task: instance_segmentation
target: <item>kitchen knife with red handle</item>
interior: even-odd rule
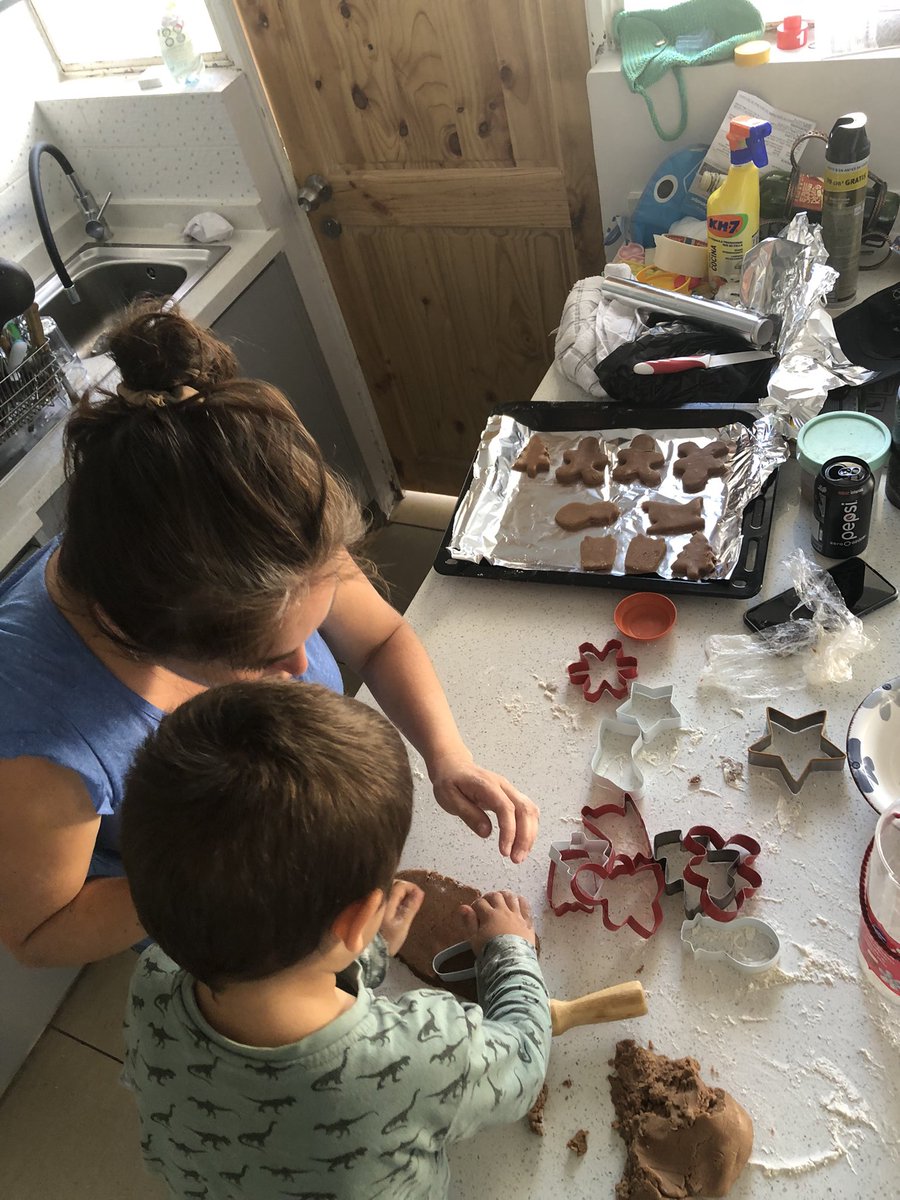
[[[645,375],[676,373],[699,368],[709,368],[774,358],[773,354],[767,351],[749,351],[717,355],[707,354],[656,360],[649,360],[636,363],[633,368],[634,374]]]

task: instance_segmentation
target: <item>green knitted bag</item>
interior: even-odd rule
[[[644,97],[655,129],[661,140],[672,141],[683,135],[688,119],[687,97],[680,68],[729,58],[740,43],[763,36],[764,24],[759,12],[749,0],[688,0],[672,8],[618,13],[614,23],[614,37],[621,49],[623,74],[631,90]],[[680,120],[676,129],[666,133],[661,127],[647,89],[660,80],[671,69],[676,78],[681,108]],[[718,39],[713,45],[701,51],[677,51],[674,43],[679,36],[693,34],[710,30]]]

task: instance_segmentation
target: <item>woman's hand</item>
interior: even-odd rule
[[[413,883],[403,880],[394,880],[386,905],[380,928],[381,933],[386,943],[389,955],[395,956],[403,946],[414,918],[418,912],[424,899],[424,891]]]
[[[492,825],[489,813],[494,813],[498,824],[500,854],[519,865],[526,858],[536,838],[539,822],[539,808],[503,776],[475,764],[470,755],[461,753],[440,758],[430,765],[429,774],[438,804],[447,812],[462,819],[479,837],[491,837]]]

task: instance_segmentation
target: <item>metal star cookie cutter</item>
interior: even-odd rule
[[[636,757],[645,743],[639,724],[616,718],[603,718],[599,724],[597,734],[597,746],[591,761],[591,769],[596,776],[609,782],[614,786],[638,799],[643,795],[644,776]],[[607,749],[610,735],[622,737],[630,741],[630,748],[625,757],[611,755]]]
[[[718,922],[731,922],[736,918],[746,900],[761,884],[761,878],[753,865],[760,851],[760,843],[747,835],[739,834],[725,840],[713,827],[698,825],[691,828],[683,837],[679,829],[655,835],[653,854],[664,873],[666,894],[672,895],[679,891],[683,892],[685,913],[690,918],[700,912]],[[677,866],[672,865],[676,857],[680,860]]]
[[[723,961],[742,974],[757,974],[768,970],[776,964],[780,956],[781,942],[777,933],[767,921],[753,917],[738,917],[725,927],[700,913],[682,923],[681,936],[683,948],[691,951],[696,958],[711,961]],[[711,940],[719,941],[720,945],[710,944]]]
[[[654,688],[637,682],[632,682],[628,699],[615,710],[618,719],[635,725],[640,729],[644,743],[649,743],[664,731],[681,728],[683,724],[682,715],[672,702],[673,686],[669,685]],[[663,714],[654,720],[649,720],[634,711],[634,702],[636,697],[651,702],[663,702]]]
[[[827,711],[823,709],[795,718],[768,706],[766,710],[767,733],[748,748],[748,764],[778,771],[783,781],[793,795],[798,795],[812,771],[842,771],[847,756],[842,750],[825,737],[824,726],[827,719]],[[791,735],[801,735],[818,728],[820,755],[811,755],[798,776],[794,776],[783,756],[769,751],[775,736],[773,726]]]
[[[601,650],[589,642],[582,642],[578,648],[580,658],[566,667],[571,684],[581,686],[584,699],[592,704],[596,702],[607,692],[621,701],[628,693],[628,681],[637,677],[638,667],[636,657],[623,655],[623,644],[617,639],[610,639]],[[615,664],[619,687],[605,679],[601,680],[596,689],[591,688],[589,654],[601,664],[611,652],[615,652]]]

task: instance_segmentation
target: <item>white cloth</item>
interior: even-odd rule
[[[594,373],[594,367],[622,344],[635,340],[646,329],[635,307],[618,300],[605,298],[600,291],[601,276],[594,276],[577,281],[567,297],[556,337],[554,350],[556,362],[563,375],[584,390],[593,399],[609,399]],[[625,277],[631,277],[631,270],[622,263],[621,268]]]

